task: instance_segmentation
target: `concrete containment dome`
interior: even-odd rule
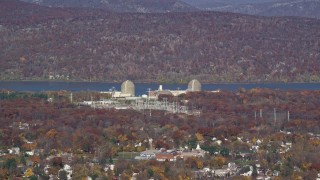
[[[188,91],[201,91],[201,84],[198,80],[194,79],[195,80],[191,80],[188,84]]]
[[[133,82],[129,80],[126,80],[126,81],[122,83],[121,88],[121,93],[124,94],[130,94],[131,96],[135,96],[135,87]]]

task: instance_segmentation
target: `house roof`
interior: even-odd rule
[[[159,153],[157,154],[156,155],[156,159],[174,159],[175,155],[176,154],[168,153]]]

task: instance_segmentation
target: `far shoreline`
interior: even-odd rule
[[[0,82],[43,82],[48,83],[52,82],[57,83],[96,83],[115,84],[120,84],[126,80],[120,81],[91,81],[71,80],[0,80]],[[277,81],[273,82],[272,81],[264,82],[202,82],[199,80],[203,85],[233,85],[231,84],[237,85],[246,84],[244,85],[253,84],[319,84],[320,82],[281,82]],[[188,83],[168,82],[164,82],[144,81],[135,81],[131,80],[136,84],[157,84],[161,85],[165,84],[170,85],[187,85]]]

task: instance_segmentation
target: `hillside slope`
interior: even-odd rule
[[[276,82],[283,81],[320,82],[320,21],[315,19],[297,18],[275,18],[248,16],[235,14],[208,12],[152,14],[112,13],[103,11],[50,8],[46,10],[39,6],[33,7],[33,11],[21,10],[28,7],[20,3],[20,14],[12,14],[13,7],[0,2],[0,80],[39,79],[43,80],[52,79],[91,80],[100,81],[122,81],[126,79],[145,82],[186,82],[192,78],[197,78],[202,82],[260,82],[271,81]],[[16,21],[21,17],[22,21]],[[22,18],[27,16],[32,18]]]
[[[106,9],[118,12],[138,12],[142,13],[169,12],[192,11],[194,11],[197,9],[182,1],[176,0],[23,0],[23,1],[51,7],[72,7],[91,8]]]
[[[229,0],[225,1],[219,0],[183,0],[200,9],[205,10],[228,12],[256,15],[271,16],[296,16],[303,17],[320,18],[320,0],[265,0],[259,1],[255,0],[255,1],[251,0],[245,1],[247,0],[241,1],[233,1]]]

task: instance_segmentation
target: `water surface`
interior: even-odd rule
[[[0,81],[0,89],[13,90],[23,92],[27,92],[56,91],[63,90],[76,92],[77,91],[109,91],[113,89],[117,90],[121,90],[121,83],[114,83],[92,82],[45,82],[23,81]],[[220,89],[221,90],[225,90],[234,91],[240,88],[250,89],[255,88],[268,88],[272,89],[293,90],[320,90],[320,83],[250,83],[246,84],[203,84],[201,89],[211,91]],[[151,83],[135,83],[135,90],[137,95],[147,94],[148,89],[155,90],[159,88],[159,84]],[[164,89],[176,90],[179,89],[183,90],[187,89],[187,84],[162,84]]]

